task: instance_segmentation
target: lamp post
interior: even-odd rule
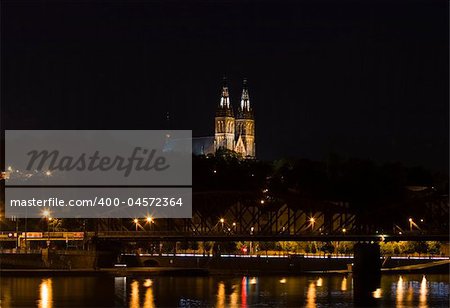
[[[27,212],[26,210],[25,219],[25,224],[24,228],[25,232],[24,243],[25,252],[26,254],[28,249],[27,242],[27,236],[28,236],[27,232],[28,234],[27,229]]]
[[[220,221],[222,228],[222,232],[224,229],[224,220],[225,222],[224,218],[221,218]]]
[[[18,249],[19,245],[19,218],[15,217],[16,221],[16,250]]]
[[[133,221],[135,224],[135,231],[138,231],[138,226],[139,222],[137,218],[136,217]]]
[[[51,218],[50,215],[50,211],[48,210],[44,210],[43,215],[47,222],[47,247],[51,246],[50,245],[50,233],[49,235],[50,223]]]

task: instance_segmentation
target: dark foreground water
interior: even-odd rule
[[[353,279],[349,276],[321,276],[260,276],[222,277],[218,276],[204,277],[141,277],[137,278],[115,277],[54,277],[50,278],[30,277],[1,277],[0,290],[1,307],[162,307],[245,307],[249,306],[270,307],[282,306],[293,307],[353,307]],[[449,307],[449,275],[384,275],[381,280],[381,287],[369,295],[379,307]]]

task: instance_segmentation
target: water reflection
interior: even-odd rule
[[[219,276],[199,277],[167,277],[161,276],[124,278],[126,277],[57,277],[40,279],[35,277],[2,277],[0,284],[0,298],[2,307],[64,307],[68,306],[77,307],[146,307],[205,307],[242,307],[259,306],[350,307],[356,306],[352,276],[328,276],[268,276],[250,277],[246,276],[236,277]],[[449,305],[449,275],[408,275],[398,276],[390,275],[382,276],[381,285],[370,292],[369,296],[377,307],[444,307]]]
[[[344,276],[341,283],[341,291],[347,291],[347,278],[348,277]]]
[[[225,299],[226,301],[225,294],[225,285],[223,282],[219,282],[218,286],[217,297],[217,307],[225,307]]]
[[[396,295],[396,299],[397,307],[402,307],[404,294],[404,284],[402,276],[399,276],[398,283],[397,281]]]
[[[143,303],[141,306],[140,291],[140,284],[138,280],[133,280],[130,286],[131,290],[130,293],[129,308],[136,308],[140,307],[151,308],[155,307],[154,294],[153,287],[152,289],[153,281],[150,279],[144,279],[142,286],[144,289],[144,293]]]
[[[238,298],[239,291],[236,289],[240,287],[239,285],[233,284],[231,288],[232,288],[232,292],[229,296],[229,302],[231,306],[235,307],[238,303],[239,299]]]
[[[306,299],[306,306],[307,308],[311,308],[316,307],[316,286],[314,282],[311,282],[309,285],[307,292]]]
[[[125,304],[124,300],[126,299],[126,290],[127,278],[125,277],[115,277],[114,280],[114,288],[115,296],[117,300],[118,304]]]
[[[146,308],[151,308],[155,307],[154,298],[154,296],[153,291],[151,287],[147,288],[147,289],[145,293],[145,299],[143,307]]]
[[[131,291],[129,307],[132,308],[138,308],[140,307],[139,298],[139,282],[135,280],[133,280],[131,284]]]
[[[423,275],[419,285],[419,281],[405,281],[403,277],[400,275],[396,284],[396,307],[404,307],[417,306],[423,308],[428,308],[428,297],[430,286],[428,283],[425,275]],[[417,303],[417,293],[419,295],[418,302],[418,306]]]
[[[413,302],[414,293],[414,290],[411,282],[409,283],[408,284],[408,291],[406,301],[409,305],[410,304]]]
[[[241,288],[241,302],[243,307],[246,307],[247,305],[247,277],[244,276],[242,279]],[[255,282],[256,284],[256,280],[254,277]],[[237,300],[237,296],[238,297],[236,293],[236,298]],[[237,291],[237,290],[238,289],[234,290]],[[236,302],[235,304],[237,304]],[[233,293],[234,295],[234,292]]]
[[[428,290],[427,281],[425,275],[424,275],[421,282],[420,288],[419,307],[424,308],[428,307],[427,302],[427,294]]]
[[[38,307],[41,308],[49,308],[53,307],[53,296],[52,283],[52,279],[50,278],[45,278],[47,279],[42,279],[42,280],[39,287],[40,293],[39,291],[40,297],[38,303]]]

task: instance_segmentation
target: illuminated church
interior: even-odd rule
[[[246,79],[244,79],[240,103],[236,111],[233,108],[230,98],[228,86],[224,77],[220,100],[216,110],[215,119],[215,133],[214,138],[194,138],[193,143],[193,150],[195,154],[200,154],[205,155],[214,153],[220,149],[224,149],[234,151],[246,158],[255,158],[255,123],[253,111],[250,101],[249,93]]]

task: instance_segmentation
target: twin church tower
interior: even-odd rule
[[[240,154],[245,158],[255,158],[255,123],[253,111],[250,102],[250,101],[246,78],[243,82],[243,87],[240,104],[237,109],[236,117],[230,100],[229,91],[226,79],[224,77],[220,101],[216,111],[215,120],[215,127],[214,148],[215,152],[219,149],[226,149],[234,151]]]

